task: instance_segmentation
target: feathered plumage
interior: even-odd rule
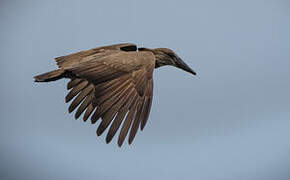
[[[157,49],[137,48],[135,44],[126,43],[100,47],[60,57],[55,59],[59,69],[39,75],[34,77],[36,82],[47,82],[57,80],[63,78],[67,78],[71,79],[66,88],[70,90],[65,99],[66,103],[72,101],[69,107],[69,112],[73,112],[76,108],[75,119],[79,118],[84,112],[83,120],[86,121],[91,115],[91,120],[92,124],[96,123],[100,118],[102,120],[97,129],[97,136],[101,135],[109,127],[106,139],[108,144],[121,126],[118,142],[120,147],[129,132],[128,142],[131,144],[139,128],[143,130],[148,119],[151,107],[153,95],[153,80],[152,78],[154,69],[164,65],[172,65],[185,70],[193,74],[195,74],[173,51],[163,48]]]

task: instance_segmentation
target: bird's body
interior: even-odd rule
[[[75,53],[65,56],[59,57],[55,59],[59,69],[39,75],[34,77],[36,82],[47,82],[57,80],[63,78],[68,78],[72,80],[67,84],[67,89],[71,89],[66,98],[66,102],[73,100],[69,107],[69,113],[78,108],[75,115],[76,120],[84,112],[83,120],[86,121],[91,115],[91,122],[95,123],[98,119],[102,119],[96,133],[100,135],[110,126],[106,139],[107,144],[111,141],[117,130],[121,127],[120,133],[118,141],[120,147],[129,131],[129,145],[132,142],[139,127],[143,130],[149,115],[151,107],[153,95],[153,69],[165,65],[172,65],[195,74],[173,51],[164,48],[154,49],[141,48],[137,49],[136,45],[127,43],[101,47]]]

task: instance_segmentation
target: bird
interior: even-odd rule
[[[153,48],[155,49],[140,47],[132,43],[121,43],[94,48],[55,58],[58,69],[35,76],[34,77],[35,82],[50,82],[65,78],[70,80],[67,84],[67,90],[70,90],[64,99],[66,103],[72,101],[68,108],[69,114],[75,110],[75,119],[78,119],[83,113],[83,122],[90,118],[92,124],[95,124],[99,119],[101,121],[97,128],[96,133],[98,137],[107,129],[109,129],[106,136],[106,143],[109,144],[119,129],[120,131],[117,143],[120,148],[127,136],[129,145],[132,143],[139,128],[143,130],[148,120],[152,104],[153,94],[153,73],[154,69],[167,65],[176,67],[194,75],[196,74],[173,50],[166,48]]]

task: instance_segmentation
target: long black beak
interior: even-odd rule
[[[196,75],[196,72],[191,69],[181,58],[176,58],[176,66],[181,69],[182,69],[187,72],[192,73],[190,74]]]

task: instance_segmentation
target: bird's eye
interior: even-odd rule
[[[167,53],[168,56],[173,59],[175,58],[175,55],[172,53]]]

